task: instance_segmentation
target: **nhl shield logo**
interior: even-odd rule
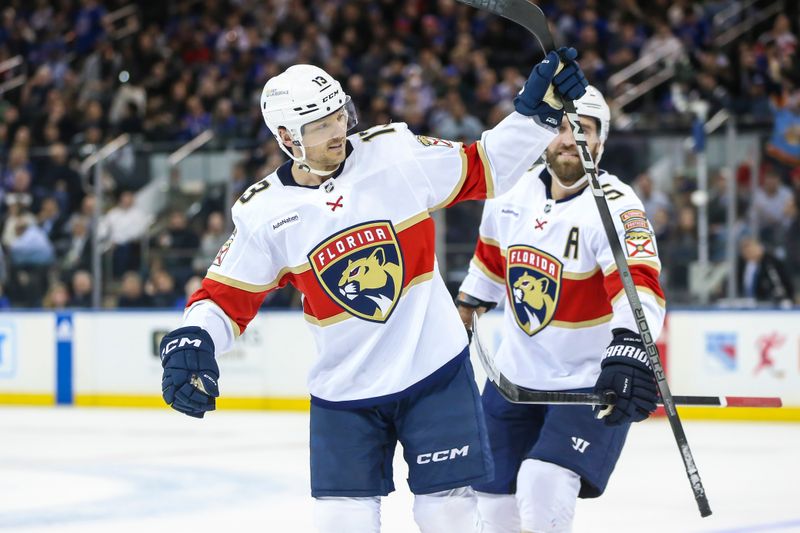
[[[370,321],[382,323],[388,319],[398,302],[404,277],[404,268],[402,254],[394,229],[389,221],[373,221],[345,229],[318,245],[308,256],[312,268],[320,284],[333,300],[352,315]]]
[[[523,331],[531,337],[552,321],[558,303],[563,265],[560,261],[549,254],[530,246],[522,245],[515,245],[508,248],[506,273],[511,309],[518,324]]]

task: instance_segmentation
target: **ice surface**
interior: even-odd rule
[[[308,484],[308,414],[219,411],[199,421],[168,410],[1,407],[0,412],[0,532],[122,533],[190,531],[194,533],[267,532],[313,532]],[[579,502],[574,532],[611,533],[707,532],[711,533],[800,531],[800,425],[759,423],[683,422],[715,515],[700,519],[675,443],[665,419],[636,424],[604,498]],[[395,462],[395,481],[398,490],[382,502],[383,533],[417,533],[411,514],[412,497],[405,483],[406,468],[398,452]]]

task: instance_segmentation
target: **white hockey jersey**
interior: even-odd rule
[[[550,194],[551,177],[543,165],[536,165],[507,193],[485,204],[476,251],[460,290],[484,301],[505,302],[501,343],[495,356],[497,367],[508,379],[519,385],[538,390],[566,390],[593,386],[599,373],[602,353],[612,338],[610,331],[615,328],[637,330],[591,190],[587,187],[563,200],[554,201]],[[665,314],[663,293],[659,283],[660,262],[655,240],[641,203],[631,188],[612,175],[602,172],[599,177],[647,319],[654,338],[659,337]]]
[[[411,133],[403,122],[377,126],[348,138],[348,157],[334,176],[319,187],[303,187],[293,181],[290,162],[248,189],[231,210],[236,229],[211,266],[200,290],[190,299],[183,325],[197,325],[210,332],[218,352],[226,351],[255,315],[267,293],[291,283],[303,294],[303,312],[317,343],[318,357],[307,382],[314,402],[323,405],[355,406],[396,397],[456,358],[467,345],[465,331],[437,267],[434,252],[434,226],[429,212],[464,200],[491,197],[509,189],[552,140],[556,132],[514,112],[495,128],[483,133],[482,140],[470,146]]]

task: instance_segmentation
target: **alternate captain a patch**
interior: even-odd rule
[[[631,209],[620,214],[621,219],[625,233],[626,252],[629,257],[637,259],[655,257],[657,254],[654,237],[649,224],[643,211],[638,209]]]
[[[533,336],[551,322],[556,310],[559,297],[563,266],[561,262],[553,256],[534,247],[523,245],[514,245],[507,248],[506,277],[511,307],[518,325],[528,336]]]
[[[350,314],[365,320],[382,323],[388,319],[399,300],[404,276],[404,267],[402,253],[393,227],[389,221],[374,221],[351,227],[341,231],[320,244],[308,255],[309,261],[319,283],[333,300]]]

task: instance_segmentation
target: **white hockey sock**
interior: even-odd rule
[[[515,495],[511,494],[491,494],[476,491],[478,502],[478,508],[483,529],[483,533],[519,533],[521,528]]]
[[[422,533],[477,533],[481,531],[477,510],[475,493],[469,486],[460,488],[423,495],[416,495],[413,508],[414,518]]]
[[[576,503],[581,484],[580,477],[577,473],[555,464],[533,459],[525,459],[518,472],[516,497],[521,523],[521,528],[524,533],[571,533]]]
[[[319,533],[380,533],[380,497],[323,497],[315,498],[314,509],[314,522]]]

